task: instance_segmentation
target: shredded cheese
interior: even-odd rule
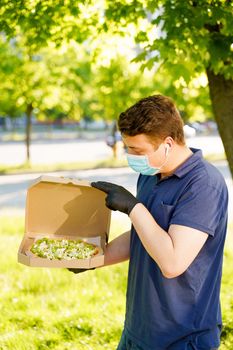
[[[59,260],[66,259],[64,260],[81,259],[86,259],[96,254],[97,247],[95,245],[79,240],[56,239],[42,238],[34,243],[31,248],[30,251],[37,256],[42,258],[46,258],[50,260],[54,260],[55,259]]]

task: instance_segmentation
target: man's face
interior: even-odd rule
[[[165,153],[165,148],[166,142],[161,140],[156,143],[156,142],[151,139],[151,138],[144,134],[139,134],[134,136],[122,135],[122,138],[127,150],[127,153],[135,155],[147,155],[149,160],[150,165],[156,167],[160,165],[164,160],[166,158]]]
[[[152,153],[156,150],[157,146],[156,148],[155,142],[154,144],[147,135],[143,134],[138,134],[140,135],[132,136],[123,135],[122,138],[125,145],[128,153],[130,154],[139,155],[143,155],[147,154],[148,155]]]

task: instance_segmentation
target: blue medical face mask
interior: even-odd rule
[[[142,174],[143,175],[155,175],[160,172],[161,168],[164,166],[167,161],[167,159],[169,151],[169,146],[168,144],[166,145],[165,156],[166,158],[163,164],[159,167],[154,167],[150,166],[149,161],[148,155],[136,155],[128,154],[127,152],[127,160],[129,165],[133,170]]]

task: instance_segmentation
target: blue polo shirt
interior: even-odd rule
[[[217,169],[202,158],[201,150],[192,149],[193,153],[172,175],[161,180],[159,175],[153,176],[139,175],[137,190],[137,197],[151,213],[158,224],[167,232],[170,225],[175,224],[190,227],[205,232],[209,237],[196,258],[184,273],[178,277],[169,279],[164,277],[155,261],[151,258],[143,246],[134,228],[131,231],[130,259],[129,268],[125,326],[125,333],[134,343],[146,350],[184,350],[188,349],[205,350],[219,346],[222,320],[219,297],[222,268],[223,251],[227,225],[227,216],[228,194],[224,179]]]

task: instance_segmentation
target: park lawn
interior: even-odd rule
[[[75,162],[42,164],[31,164],[27,162],[20,165],[16,165],[12,166],[13,165],[0,164],[0,175],[16,174],[35,173],[51,172],[60,171],[85,170],[92,169],[109,168],[113,168],[128,167],[128,165],[126,157],[122,157],[116,158],[111,157],[103,160],[99,160]],[[221,154],[210,154],[204,157],[210,162],[217,162],[221,161],[226,160],[225,154],[219,153]]]
[[[0,350],[28,350],[45,349],[64,350],[68,349],[87,350],[115,349],[119,340],[124,321],[125,299],[125,293],[127,277],[127,263],[112,267],[91,271],[76,275],[65,269],[32,268],[17,263],[17,252],[23,233],[23,218],[0,218],[0,297],[1,301],[0,308]]]
[[[125,303],[125,295],[128,263],[125,263],[76,275],[64,269],[53,269],[31,268],[17,263],[17,252],[24,230],[23,218],[18,217],[0,219],[0,296],[1,300],[0,309],[0,350],[43,350],[47,349],[60,350],[98,350],[103,349],[114,350],[119,340],[124,321]],[[233,254],[228,247],[226,248],[222,289],[222,301],[224,328],[221,350],[231,350],[233,346],[233,283],[232,279],[233,269]],[[113,222],[111,233],[111,238],[124,229],[124,224]]]
[[[26,163],[19,165],[14,166],[2,164],[0,164],[0,175],[16,174],[35,173],[51,172],[60,171],[84,170],[92,169],[109,168],[113,168],[126,167],[128,166],[126,158],[115,159],[112,157],[101,160],[86,161],[78,162],[57,163],[45,164],[34,164]]]

